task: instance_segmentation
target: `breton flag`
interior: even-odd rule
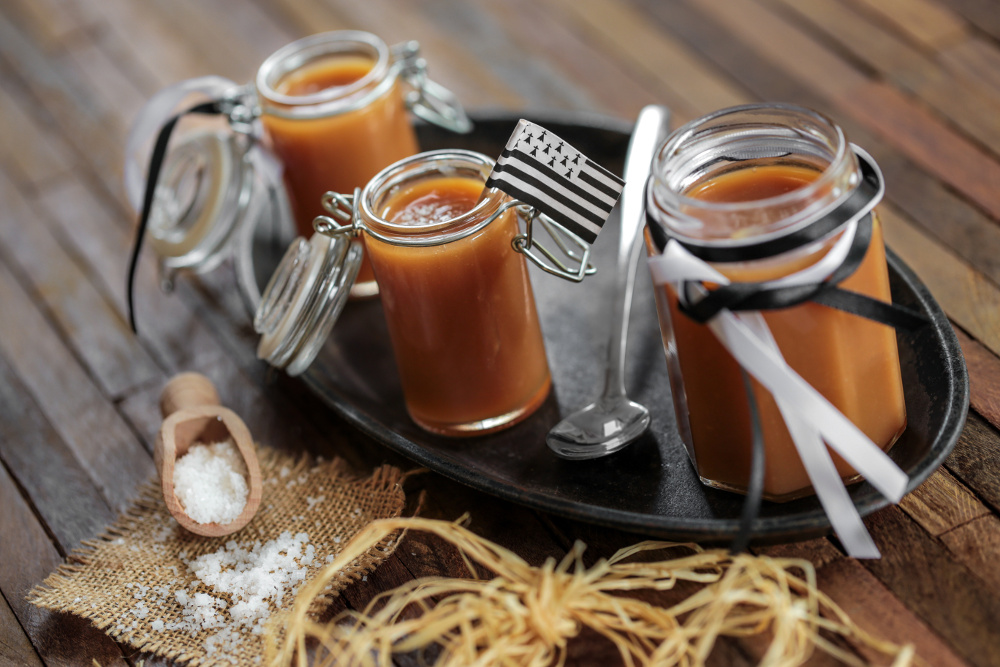
[[[532,206],[562,225],[589,244],[593,243],[621,193],[624,181],[591,160],[543,127],[523,119],[519,122],[486,182],[486,187],[498,188],[512,197]]]

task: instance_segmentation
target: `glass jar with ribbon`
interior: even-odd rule
[[[576,282],[591,272],[588,244],[488,181],[496,163],[484,154],[456,149],[422,153],[388,166],[353,195],[328,192],[321,203],[328,214],[317,218],[312,239],[299,238],[290,247],[264,292],[254,325],[261,335],[258,356],[296,376],[308,367],[328,337],[358,269],[359,257],[352,238],[363,236],[381,289],[381,299],[407,409],[413,421],[426,430],[451,437],[483,434],[512,426],[532,414],[546,399],[552,384],[525,258],[548,272]],[[565,263],[539,242],[537,231],[541,226],[568,253]],[[521,233],[519,218],[526,220],[526,233]]]
[[[125,178],[129,199],[142,216],[131,273],[147,228],[168,284],[174,270],[207,271],[226,256],[227,244],[248,219],[293,227],[308,237],[323,194],[329,189],[348,192],[368,182],[380,169],[419,150],[408,111],[422,119],[456,132],[469,132],[472,126],[453,94],[429,79],[416,41],[391,46],[373,34],[357,31],[336,31],[305,37],[278,50],[261,65],[253,83],[241,85],[217,76],[182,81],[159,92],[148,102],[135,121],[127,144]],[[354,296],[376,295],[378,288],[366,264],[355,287]],[[172,131],[183,117],[198,117],[186,124],[167,151]]]
[[[780,502],[816,493],[847,549],[856,556],[877,555],[843,485],[864,477],[894,502],[900,500],[907,477],[885,454],[906,427],[906,416],[894,327],[920,326],[920,317],[891,304],[882,230],[875,207],[884,192],[881,174],[871,156],[849,143],[840,127],[820,113],[788,105],[772,104],[727,108],[692,122],[676,131],[657,152],[647,190],[647,243],[680,435],[704,484]]]

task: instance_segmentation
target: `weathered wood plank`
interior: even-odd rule
[[[956,327],[955,331],[962,349],[969,375],[971,407],[995,427],[1000,429],[1000,358]]]
[[[935,537],[984,515],[990,514],[990,510],[977,499],[972,493],[945,470],[940,469],[928,478],[924,483],[903,499],[899,506],[905,512],[930,534]]]
[[[808,24],[808,28],[825,33],[843,49],[894,84],[918,97],[925,103],[949,119],[965,132],[973,141],[987,146],[996,154],[1000,153],[1000,125],[996,121],[995,109],[1000,107],[1000,96],[987,88],[983,88],[948,71],[928,55],[846,4],[835,0],[780,0],[782,4]]]
[[[835,99],[856,89],[866,82],[866,77],[843,59],[841,55],[817,41],[781,15],[751,0],[699,0],[696,4],[698,9],[723,27],[730,37],[741,39],[761,58],[767,61],[772,69],[780,71],[827,98]]]
[[[994,595],[1000,596],[1000,569],[997,565],[997,555],[1000,551],[1000,518],[994,515],[987,515],[979,518],[942,535],[940,539],[956,557],[961,562],[993,591]]]
[[[31,113],[20,103],[23,89],[8,76],[0,76],[0,116],[4,123],[3,130],[0,134],[0,163],[4,164],[18,185],[30,187],[44,182],[73,168],[73,159],[64,144],[52,135],[52,129],[41,125],[37,116]],[[50,138],[39,142],[40,137]]]
[[[332,0],[328,4],[351,25],[377,34],[391,44],[420,37],[421,53],[427,59],[429,76],[455,93],[460,100],[475,100],[475,107],[496,106],[507,108],[520,108],[531,104],[503,81],[493,74],[489,65],[472,58],[459,46],[455,44],[452,36],[439,28],[420,12],[412,8],[409,3],[397,3],[390,0],[369,0],[361,4],[350,0]]]
[[[618,61],[610,51],[603,51],[604,57],[594,58],[595,43],[577,31],[559,12],[546,11],[550,6],[523,0],[513,0],[502,5],[487,1],[478,3],[497,23],[497,30],[502,28],[509,43],[508,49],[523,48],[525,53],[542,54],[551,67],[558,67],[558,74],[581,89],[588,89],[595,105],[587,111],[599,111],[627,118],[633,118],[642,106],[653,103],[667,104],[677,110],[682,104],[679,99],[671,100],[670,93],[657,83],[635,76],[631,70]],[[691,118],[692,110],[686,108],[681,112]]]
[[[850,558],[841,558],[818,569],[817,580],[819,588],[844,610],[856,624],[874,636],[900,644],[913,644],[917,655],[928,664],[938,667],[961,667],[967,664],[952,649],[858,561]],[[852,646],[869,660],[876,661],[882,656],[862,645],[852,642]]]
[[[61,553],[66,554],[82,540],[94,537],[115,515],[80,466],[73,454],[45,418],[25,387],[13,373],[7,361],[0,356],[0,459],[21,487],[55,539]]]
[[[887,185],[886,199],[905,213],[924,230],[996,282],[1000,282],[1000,256],[991,249],[1000,245],[1000,226],[907,156],[857,120],[832,108],[824,97],[788,76],[760,55],[751,45],[733,37],[724,27],[696,7],[680,0],[666,1],[646,4],[651,16],[678,38],[685,41],[703,57],[734,77],[760,98],[793,102],[828,113],[844,128],[850,140],[856,142],[874,155],[883,171]]]
[[[45,310],[106,395],[113,399],[160,375],[156,365],[132,335],[126,322],[107,298],[93,284],[90,277],[63,248],[52,234],[42,215],[22,197],[0,172],[0,197],[5,202],[6,213],[0,221],[0,253],[25,287]],[[60,216],[75,218],[77,211],[60,209]]]
[[[7,0],[4,9],[6,14],[16,21],[19,27],[37,43],[50,52],[55,52],[89,26],[86,21],[81,21],[81,17],[68,10],[66,3],[61,0]]]
[[[799,84],[817,92],[826,100],[884,138],[918,164],[974,201],[995,218],[1000,218],[1000,193],[995,186],[1000,180],[1000,167],[987,153],[958,134],[930,112],[918,106],[889,84],[869,79],[849,65],[837,54],[814,40],[797,26],[765,7],[751,0],[705,0],[697,6],[706,11],[732,35],[746,42],[767,61],[769,66],[797,79]]]
[[[966,567],[955,562],[943,545],[929,535],[897,507],[889,507],[868,517],[865,522],[882,554],[882,559],[864,561],[864,566],[886,585],[899,600],[945,640],[955,652],[975,665],[983,667],[1000,663],[1000,635],[994,631],[1000,624],[1000,598],[984,588]]]
[[[134,495],[138,485],[148,479],[154,470],[152,459],[117,413],[113,405],[103,398],[99,389],[43,318],[32,298],[22,290],[6,267],[0,263],[0,300],[4,305],[4,317],[0,318],[0,349],[59,435],[73,451],[103,496],[115,510],[123,509]]]
[[[109,638],[82,618],[45,611],[27,603],[24,598],[34,586],[39,583],[61,563],[62,559],[29,507],[20,496],[14,483],[4,467],[0,466],[0,534],[5,538],[0,540],[0,590],[24,631],[30,639],[46,665],[79,665],[95,658],[102,666],[125,665],[121,652]]]
[[[112,196],[118,189],[119,180],[114,175],[119,167],[121,151],[105,109],[85,87],[56,66],[54,62],[0,13],[0,56],[30,93],[30,107],[39,117],[44,124],[58,127],[64,137],[91,168],[90,173],[100,181]]]
[[[472,59],[490,64],[490,72],[503,82],[532,108],[583,110],[593,111],[597,106],[591,93],[565,78],[559,70],[551,65],[548,59],[539,58],[533,49],[511,49],[508,40],[493,16],[475,3],[455,3],[448,0],[421,0],[412,4],[441,32],[452,36],[456,46],[463,48]],[[516,10],[508,5],[508,15]]]
[[[845,558],[844,554],[833,545],[828,538],[824,537],[811,540],[786,544],[752,547],[752,552],[759,555],[764,555],[776,558],[799,558],[809,560],[817,569],[837,560]]]
[[[996,12],[996,4],[991,0],[948,0],[948,6],[951,11],[962,16],[978,29],[986,32],[996,39],[1000,39],[1000,12]]]
[[[309,0],[256,0],[262,9],[283,25],[289,33],[300,37],[305,35],[333,30],[356,28],[347,18],[326,3],[320,3]]]
[[[102,116],[113,137],[117,139],[116,146],[124,146],[131,124],[148,97],[133,82],[122,68],[122,62],[112,57],[91,40],[87,39],[66,50],[59,60],[59,69],[79,81],[89,95],[103,106]],[[120,159],[112,175],[122,178]]]
[[[640,75],[653,86],[651,90],[660,101],[677,110],[676,125],[713,110],[748,101],[748,94],[740,86],[650,21],[646,13],[636,8],[606,0],[589,0],[583,3],[564,0],[556,4],[567,21],[579,24],[582,30],[626,68]],[[603,86],[601,79],[592,79],[589,85],[599,89]],[[684,77],[675,76],[674,72],[686,72]],[[628,39],[620,39],[622,34],[629,35]]]
[[[916,42],[930,49],[938,50],[959,41],[967,35],[968,27],[965,21],[955,14],[943,3],[932,0],[857,0],[867,10],[890,24],[897,30]]]
[[[155,17],[155,24],[179,37],[184,48],[195,52],[205,73],[217,74],[241,83],[252,80],[257,68],[269,54],[289,41],[286,34],[277,25],[267,34],[246,35],[227,15],[233,12],[219,11],[221,4],[205,4],[183,0],[171,1],[166,2],[160,1],[144,3],[144,9]],[[245,10],[236,13],[244,16],[249,13]]]
[[[1000,352],[1000,289],[931,238],[921,230],[911,225],[890,206],[884,206],[879,210],[884,226],[886,242],[920,277],[951,319],[992,350]]]
[[[977,35],[973,35],[944,50],[938,54],[939,60],[951,70],[980,85],[1000,93],[1000,48],[993,42]]]
[[[970,413],[964,429],[954,450],[945,461],[945,465],[951,472],[971,489],[996,512],[1000,512],[1000,434],[977,414]]]
[[[188,287],[178,289],[188,297],[162,294],[148,253],[141,264],[136,287],[140,341],[149,346],[166,372],[155,377],[148,389],[132,393],[122,405],[146,446],[151,447],[153,436],[159,425],[158,395],[168,375],[185,370],[197,370],[209,376],[219,387],[224,403],[243,417],[255,438],[274,447],[301,448],[306,443],[322,443],[336,440],[337,429],[317,430],[303,417],[294,400],[285,397],[280,389],[262,390],[266,369],[261,365],[257,384],[235,362],[232,350],[220,342],[219,333],[211,323],[213,317],[229,328],[248,322],[245,311],[234,311],[228,324]],[[82,182],[71,179],[47,189],[40,203],[62,233],[73,238],[87,267],[113,296],[119,318],[124,317],[124,295],[122,289],[131,234],[121,227],[109,223],[116,214],[104,206]],[[248,344],[245,350],[247,363],[259,366],[254,357],[253,346]]]
[[[29,638],[25,634],[6,601],[0,595],[0,663],[14,667],[42,667],[43,663],[34,649]]]

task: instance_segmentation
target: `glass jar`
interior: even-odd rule
[[[293,244],[265,292],[255,325],[262,336],[257,355],[295,375],[308,367],[331,328],[330,312],[343,306],[343,289],[349,285],[352,258],[345,254],[348,233],[363,234],[379,288],[408,413],[425,430],[450,437],[484,434],[514,425],[534,412],[548,395],[552,383],[525,257],[538,262],[523,246],[527,237],[519,234],[517,202],[496,189],[483,189],[495,162],[483,154],[463,150],[425,152],[400,161],[381,171],[352,197],[327,193],[325,208],[347,226],[324,216],[315,221],[320,234]],[[588,260],[584,256],[579,272],[582,278]]]
[[[377,36],[359,31],[336,31],[305,37],[278,50],[265,61],[257,73],[256,84],[263,124],[272,147],[284,167],[284,176],[298,233],[307,238],[313,234],[312,220],[323,213],[320,200],[326,191],[349,192],[364,185],[383,168],[419,150],[399,80],[401,76],[419,80],[417,101],[424,96],[419,84],[426,84],[423,61],[418,59],[416,43],[406,43],[391,49]],[[363,262],[351,296],[371,296],[378,292],[368,261]],[[468,131],[471,126],[452,99],[448,108],[457,131]]]
[[[717,111],[677,130],[657,152],[647,196],[647,248],[651,256],[661,253],[668,238],[676,241],[734,283],[760,283],[778,280],[821,262],[845,232],[848,221],[834,214],[863,182],[858,150],[848,143],[841,128],[820,113],[788,105],[750,105]],[[891,327],[808,300],[786,308],[760,311],[787,363],[880,447],[888,450],[905,428],[906,418],[895,333]],[[751,468],[750,409],[740,367],[707,326],[682,313],[674,288],[664,285],[655,294],[680,433],[701,480],[708,486],[745,493]],[[813,493],[812,485],[772,395],[755,381],[750,381],[761,423],[765,452],[764,498],[782,502]],[[856,270],[839,287],[887,302],[891,300],[882,231],[876,212],[870,211],[871,241]],[[844,481],[860,479],[855,470],[835,453],[831,454]]]
[[[412,41],[390,47],[375,35],[355,30],[315,34],[279,49],[260,66],[255,83],[243,85],[220,77],[208,76],[182,81],[158,91],[140,111],[128,135],[124,173],[127,196],[137,212],[141,211],[155,144],[169,136],[169,148],[158,159],[161,169],[148,217],[150,240],[160,259],[164,285],[169,285],[176,270],[208,271],[233,254],[233,242],[246,243],[260,226],[279,238],[295,227],[304,237],[312,237],[312,219],[321,213],[321,197],[330,188],[348,192],[363,185],[382,168],[418,150],[408,112],[453,132],[467,132],[473,127],[453,94],[426,77],[426,63],[419,55],[419,45]],[[367,268],[353,290],[355,296],[369,296],[378,292]],[[255,298],[257,289],[247,275],[240,276]]]

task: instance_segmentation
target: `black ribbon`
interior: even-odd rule
[[[173,116],[159,131],[150,159],[142,207],[135,239],[132,249],[128,266],[126,292],[129,323],[133,332],[137,334],[134,303],[134,288],[135,276],[142,245],[144,239],[160,173],[167,151],[170,138],[179,120],[187,114],[223,114],[222,102],[217,100],[194,106]]]
[[[739,527],[730,547],[731,553],[737,554],[746,550],[751,534],[752,526],[758,515],[762,501],[765,467],[765,451],[760,419],[749,375],[741,367],[741,374],[750,410],[752,445],[751,470],[745,498],[742,509]]]
[[[751,282],[730,283],[713,289],[697,301],[692,290],[699,282],[684,282],[685,299],[679,301],[678,306],[681,311],[699,323],[706,323],[724,309],[732,311],[760,311],[784,309],[810,301],[834,308],[902,330],[912,330],[928,322],[921,313],[896,304],[887,303],[859,293],[843,289],[837,285],[857,271],[868,250],[873,230],[873,216],[869,213],[858,224],[855,236],[843,263],[825,280],[814,283],[781,287],[769,287],[767,283]]]

